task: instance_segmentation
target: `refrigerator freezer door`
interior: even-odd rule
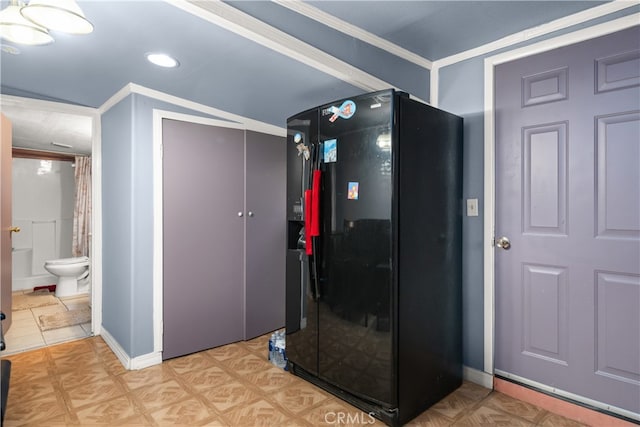
[[[312,110],[288,119],[287,154],[287,216],[288,224],[286,272],[286,321],[287,357],[294,364],[315,375],[318,371],[318,342],[316,289],[309,275],[310,267],[307,249],[311,249],[310,229],[305,218],[309,212],[305,207],[304,194],[311,189],[311,147],[317,143],[318,131],[318,110]]]
[[[319,280],[319,377],[356,395],[390,408],[394,407],[396,400],[394,384],[395,372],[392,347],[391,274],[392,155],[391,138],[392,108],[392,92],[385,92],[386,96],[359,97],[326,107],[322,111],[335,111],[343,105],[349,105],[351,117],[320,115],[320,141],[323,145],[321,209],[321,231],[316,255]]]

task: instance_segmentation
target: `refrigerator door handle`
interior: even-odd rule
[[[313,171],[312,185],[311,196],[311,213],[310,236],[320,236],[320,202],[321,180],[321,171],[317,169]]]
[[[320,297],[318,282],[319,281],[317,273],[317,261],[315,253],[314,249],[313,261],[309,263],[312,270],[310,275],[313,285],[313,289],[312,294],[313,292],[314,301],[318,301]],[[311,245],[316,239],[312,237]]]
[[[305,238],[306,245],[305,246],[305,251],[308,256],[311,256],[313,253],[312,238],[311,232],[312,212],[312,190],[305,190],[304,195],[304,216],[305,220],[304,224]]]
[[[309,240],[307,244],[312,246],[310,256],[314,258],[309,262],[310,270],[310,277],[313,283],[313,288],[312,292],[314,297],[314,301],[318,301],[320,297],[317,252],[319,243],[318,238],[320,235],[320,208],[321,176],[320,165],[321,159],[320,155],[321,151],[321,144],[319,143],[313,145],[311,172],[310,174],[311,182],[311,190],[309,194],[311,200],[310,204],[309,225]]]

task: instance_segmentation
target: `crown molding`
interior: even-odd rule
[[[541,36],[595,19],[628,8],[638,6],[640,2],[633,0],[614,0],[614,1],[591,8],[541,25],[512,34],[487,44],[437,60],[433,62],[433,68],[439,68],[447,66],[469,59],[480,56],[530,40]]]
[[[358,39],[378,48],[419,66],[430,70],[432,66],[432,61],[365,30],[359,27],[342,20],[317,8],[299,0],[270,0],[275,3],[291,10],[310,19],[314,20],[335,30]]]
[[[254,131],[279,136],[286,136],[286,129],[281,127],[228,112],[202,104],[171,95],[133,83],[129,83],[117,92],[102,105],[98,110],[101,115],[127,97],[132,94],[138,94],[149,98],[154,99],[221,119],[229,122],[229,126],[233,126],[234,123],[243,128]]]
[[[365,72],[320,50],[233,7],[220,1],[174,0],[164,0],[174,6],[268,48],[352,85],[367,91],[375,91],[390,88],[398,88],[394,85]]]

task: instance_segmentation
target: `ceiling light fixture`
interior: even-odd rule
[[[90,34],[93,30],[93,24],[87,20],[84,14],[75,0],[30,0],[28,4],[21,9],[21,15],[37,24],[52,30],[60,31],[72,34]]]
[[[55,40],[49,34],[47,29],[28,20],[21,15],[20,11],[24,4],[16,0],[12,0],[9,6],[0,12],[0,37],[15,43],[27,45],[42,45],[51,43]]]
[[[175,68],[179,66],[179,62],[175,59],[167,54],[159,53],[147,53],[146,56],[148,61],[158,66],[169,68]]]
[[[74,34],[87,34],[93,32],[93,26],[85,17],[75,0],[32,0],[26,5],[22,0],[11,0],[8,6],[0,12],[0,37],[18,44],[31,45],[41,45],[53,43],[54,39],[49,33],[48,29]]]

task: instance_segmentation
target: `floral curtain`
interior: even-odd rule
[[[76,187],[73,226],[73,240],[72,253],[74,257],[85,256],[89,256],[90,248],[91,220],[92,203],[91,186],[91,157],[79,156],[75,156],[75,181]]]

